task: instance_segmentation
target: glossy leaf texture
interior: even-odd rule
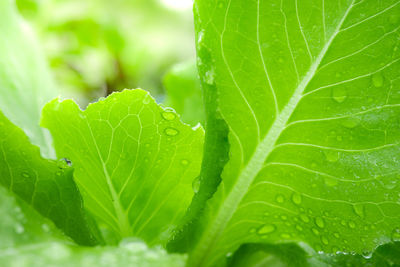
[[[42,54],[35,36],[33,32],[30,28],[19,16],[16,11],[15,2],[11,0],[5,0],[0,2],[0,35],[2,36],[0,44],[0,110],[15,124],[23,129],[33,144],[40,147],[42,155],[49,157],[54,157],[54,152],[49,133],[44,129],[39,127],[39,122],[42,108],[46,102],[58,95],[47,67],[44,55]]]
[[[63,101],[55,100],[44,107],[42,124],[49,129],[55,141],[55,146],[58,156],[70,159],[75,167],[74,177],[81,190],[85,202],[85,206],[111,234],[117,240],[129,236],[139,237],[151,245],[163,243],[169,238],[171,231],[183,215],[188,206],[193,195],[192,184],[199,173],[204,135],[202,128],[193,129],[187,125],[181,123],[177,115],[171,108],[161,108],[147,92],[137,89],[112,94],[106,99],[90,105],[85,111],[80,110],[76,103],[70,100]]]
[[[198,55],[210,55],[199,62],[203,83],[217,90],[216,108],[229,127],[230,158],[221,175],[222,181],[213,197],[206,204],[206,211],[200,215],[195,232],[202,232],[190,240],[194,245],[190,253],[188,266],[221,266],[226,255],[233,252],[243,243],[273,243],[295,241],[306,242],[317,251],[330,252],[367,252],[386,242],[398,239],[400,213],[399,192],[400,94],[400,1],[349,0],[331,1],[262,0],[254,1],[227,0],[216,1],[197,0],[195,4]]]
[[[42,215],[53,221],[55,225],[79,244],[84,245],[93,245],[98,244],[99,240],[94,236],[96,230],[92,225],[84,210],[81,195],[72,177],[73,169],[66,164],[63,160],[59,162],[41,158],[39,148],[31,144],[27,137],[21,129],[14,125],[0,112],[0,184],[34,208]]]
[[[198,123],[204,124],[205,116],[202,93],[201,92],[200,81],[195,62],[191,61],[175,65],[171,69],[164,77],[163,83],[167,93],[166,106],[174,108],[181,117],[182,121],[196,127]]]
[[[241,246],[228,261],[228,266],[233,267],[238,267],[242,266],[253,267],[284,266],[291,267],[339,267],[348,266],[354,267],[377,266],[387,267],[392,266],[398,266],[400,263],[399,253],[400,253],[400,242],[394,242],[380,246],[372,253],[366,253],[362,255],[337,253],[339,254],[332,254],[318,253],[308,246],[304,244],[295,244],[291,243],[285,244],[246,244]]]

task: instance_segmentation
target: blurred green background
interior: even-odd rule
[[[125,88],[142,88],[148,90],[160,102],[166,102],[173,106],[182,114],[189,107],[184,107],[184,102],[191,101],[199,102],[200,95],[196,69],[194,65],[195,59],[195,48],[192,9],[192,0],[52,0],[17,0],[17,5],[20,12],[37,33],[62,96],[74,98],[83,108],[88,103],[105,96],[114,91],[119,91]],[[187,97],[193,99],[166,99],[165,89],[172,92],[183,88],[174,89],[174,83],[185,87],[188,92]],[[193,119],[187,118],[188,123],[194,123]],[[181,92],[177,96],[186,95]],[[195,115],[198,121],[200,115]]]

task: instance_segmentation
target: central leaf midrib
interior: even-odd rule
[[[203,266],[209,254],[213,251],[214,245],[222,234],[226,226],[229,222],[253,181],[263,166],[266,159],[274,149],[276,142],[286,126],[295,109],[302,98],[305,90],[317,71],[326,53],[330,47],[333,41],[339,32],[345,20],[354,4],[354,1],[352,1],[330,38],[323,48],[294,92],[288,103],[279,114],[265,137],[257,146],[253,155],[241,172],[234,186],[220,206],[216,215],[212,221],[203,233],[202,237],[192,252],[188,262],[188,266]]]

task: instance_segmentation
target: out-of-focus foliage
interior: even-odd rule
[[[55,73],[58,83],[63,89],[64,95],[72,96],[84,105],[88,102],[117,90],[140,87],[150,91],[155,96],[161,97],[163,91],[161,78],[171,65],[189,59],[194,59],[194,44],[192,15],[190,8],[182,12],[166,8],[159,0],[58,0],[17,0],[18,7],[22,14],[34,25],[44,45],[46,54]]]
[[[178,64],[172,67],[170,71],[164,76],[164,85],[166,90],[167,96],[165,103],[166,106],[173,107],[181,117],[182,121],[191,125],[194,126],[200,122],[204,125],[205,115],[203,104],[203,100],[201,92],[200,83],[195,62],[185,62],[187,63]]]

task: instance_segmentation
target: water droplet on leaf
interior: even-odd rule
[[[192,183],[192,188],[194,192],[194,193],[198,193],[200,186],[200,176],[196,178],[195,178]]]
[[[347,97],[347,93],[346,89],[345,89],[341,87],[337,87],[332,90],[332,97],[335,102],[340,103],[344,102],[345,101]]]
[[[318,217],[316,218],[315,219],[315,224],[320,228],[324,228],[325,224],[324,220],[322,218]]]
[[[276,201],[279,203],[283,203],[285,199],[283,195],[277,195],[276,197]]]
[[[381,73],[379,72],[372,75],[372,81],[374,86],[379,88],[383,86],[383,77]]]
[[[392,241],[400,241],[400,228],[396,228],[392,231],[391,236]]]
[[[354,206],[353,204],[353,209],[354,211],[359,217],[363,218],[364,216],[364,205],[360,204],[355,204]]]
[[[293,203],[297,205],[301,204],[302,199],[300,194],[296,192],[295,191],[292,195],[292,199]]]
[[[179,131],[177,129],[170,127],[169,127],[164,130],[164,131],[166,135],[171,136],[175,136],[179,134]]]
[[[176,114],[172,111],[166,111],[161,113],[162,117],[162,118],[168,121],[171,121],[175,119],[176,118]]]
[[[337,162],[339,158],[339,153],[336,151],[335,151],[328,150],[324,151],[326,159],[328,160],[326,161],[333,162]]]
[[[302,214],[301,213],[300,218],[303,222],[308,223],[310,220],[308,216],[304,214]]]
[[[261,235],[266,234],[268,234],[274,232],[276,229],[275,225],[270,224],[266,224],[264,225],[260,228],[258,228],[260,229],[256,232]]]

